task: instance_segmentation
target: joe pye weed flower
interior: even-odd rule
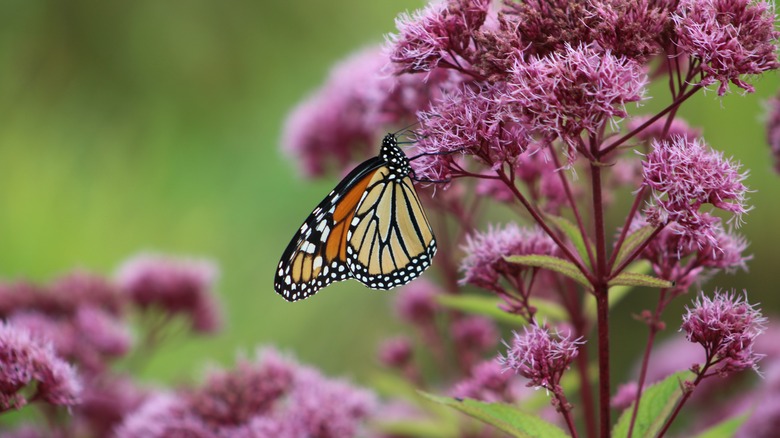
[[[391,334],[379,345],[373,390],[328,377],[269,346],[225,369],[212,369],[202,382],[167,389],[139,384],[132,373],[156,348],[182,335],[207,336],[220,330],[223,319],[214,290],[218,272],[213,262],[143,254],[124,263],[113,278],[78,272],[48,284],[0,283],[0,387],[4,411],[36,403],[52,430],[25,424],[14,431],[19,436],[375,437],[624,436],[663,436],[671,429],[682,437],[705,431],[723,435],[769,436],[780,419],[780,349],[761,343],[761,332],[777,330],[746,291],[726,291],[704,283],[717,273],[745,270],[752,257],[739,229],[751,216],[749,170],[717,149],[721,142],[678,116],[690,97],[708,92],[728,111],[735,94],[755,92],[756,77],[779,67],[773,4],[758,0],[441,0],[396,18],[396,31],[380,46],[366,47],[335,66],[322,87],[291,111],[284,128],[283,148],[307,177],[319,177],[374,153],[383,135],[401,128],[416,182],[439,247],[431,272],[393,293],[396,315],[409,330]],[[616,330],[614,306],[627,295],[641,292],[656,301],[651,308],[629,310],[646,333],[631,349],[609,343]],[[771,102],[767,136],[775,157],[780,156],[780,100]],[[614,357],[641,349],[630,374],[613,367]],[[744,376],[765,369],[768,385],[754,390]],[[732,405],[706,395],[727,389]],[[658,112],[643,109],[649,98],[661,103]],[[768,401],[752,412],[750,399]],[[59,405],[69,406],[70,415],[59,415]],[[685,311],[682,321],[667,315]],[[446,415],[450,407],[467,415]],[[679,336],[658,340],[666,331]]]

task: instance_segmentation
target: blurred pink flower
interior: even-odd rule
[[[30,402],[42,401],[55,405],[73,406],[78,403],[81,393],[81,385],[77,378],[75,371],[71,366],[56,356],[50,344],[34,338],[26,331],[4,322],[0,322],[0,412],[10,409],[18,409]],[[29,386],[31,390],[28,395],[21,393],[22,389]]]
[[[142,254],[128,260],[121,265],[116,275],[116,281],[120,288],[136,306],[145,311],[151,308],[157,308],[173,315],[180,314],[186,316],[190,321],[192,327],[196,332],[211,333],[219,330],[222,324],[220,308],[213,289],[218,276],[218,267],[210,260],[178,259],[158,255]]]

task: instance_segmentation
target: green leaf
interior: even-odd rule
[[[673,282],[645,274],[629,272],[623,272],[618,275],[608,282],[608,286],[642,286],[658,288],[668,288],[674,286]]]
[[[503,301],[498,297],[470,294],[462,295],[439,295],[437,299],[439,303],[448,308],[461,311],[467,313],[487,316],[495,321],[517,326],[523,326],[527,324],[524,318],[501,310],[499,306]],[[561,321],[568,319],[568,315],[565,309],[557,303],[542,299],[530,298],[530,304],[537,308],[537,317],[548,320]]]
[[[644,242],[654,231],[655,227],[651,225],[647,225],[626,236],[616,258],[615,266],[620,266],[624,259],[632,254],[634,250]]]
[[[384,421],[371,423],[374,427],[389,435],[396,436],[406,436],[432,438],[450,438],[459,436],[459,431],[457,425],[444,425],[440,422],[422,419],[420,420],[412,420]]]
[[[635,286],[614,286],[609,289],[608,303],[608,307],[611,308],[619,302],[633,290]],[[624,272],[629,272],[646,273],[651,272],[652,268],[651,264],[647,261],[643,260],[639,260],[629,265]],[[587,296],[585,306],[585,313],[589,320],[596,320],[596,301],[592,294]]]
[[[682,395],[681,387],[684,381],[693,378],[693,373],[689,371],[681,371],[670,376],[658,383],[647,387],[643,392],[632,436],[637,438],[644,437],[655,437],[662,427]],[[621,438],[627,436],[634,404],[624,410],[613,430],[612,437]]]
[[[580,231],[579,227],[567,219],[562,217],[551,215],[545,215],[545,217],[555,224],[569,239],[575,247],[581,259],[587,267],[591,268],[590,261],[587,250],[586,243],[587,236],[584,237]]]
[[[591,290],[591,284],[578,268],[573,263],[557,257],[544,255],[525,255],[523,256],[510,256],[505,258],[508,262],[520,264],[528,266],[537,267],[548,269],[562,274],[573,279]]]
[[[748,414],[737,416],[721,422],[699,434],[694,438],[729,438],[734,436],[739,428],[749,416]]]
[[[458,399],[436,396],[431,394],[421,393],[427,398],[433,401],[453,408],[481,421],[491,425],[515,437],[525,438],[530,437],[548,437],[552,438],[569,436],[557,426],[543,420],[537,416],[522,411],[511,405],[500,403],[487,403],[469,399]]]

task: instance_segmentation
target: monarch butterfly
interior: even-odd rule
[[[412,170],[408,159],[400,148],[395,134],[387,134],[383,140],[379,155],[362,163],[346,176],[320,203],[304,222],[283,253],[276,272],[274,284],[276,292],[290,302],[307,298],[333,282],[354,278],[370,288],[386,290],[410,282],[428,268],[436,251],[436,241],[411,179]]]

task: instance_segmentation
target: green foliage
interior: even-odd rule
[[[673,286],[672,282],[648,275],[639,273],[629,272],[622,272],[607,283],[609,287],[618,286],[641,286],[657,288],[668,288]]]
[[[695,438],[729,438],[734,436],[736,432],[745,421],[749,415],[745,414],[725,420],[711,427],[695,436]]]
[[[544,255],[525,255],[523,256],[510,256],[504,258],[509,262],[515,263],[523,265],[548,269],[559,273],[571,278],[587,288],[590,289],[591,286],[588,280],[574,264],[566,260],[557,257]]]
[[[493,426],[515,437],[523,438],[530,437],[548,438],[567,437],[568,435],[559,427],[545,421],[535,415],[524,412],[513,406],[501,403],[487,403],[469,399],[459,399],[437,396],[429,394],[423,394],[430,400],[453,408],[485,423]]]
[[[485,295],[467,294],[469,295],[441,295],[437,297],[438,302],[446,307],[467,313],[485,316],[499,322],[517,326],[527,325],[525,319],[519,316],[503,311],[499,307],[503,301],[499,298]],[[560,305],[551,301],[532,297],[529,301],[531,305],[537,308],[536,317],[541,320],[558,321],[566,320],[567,316],[566,310]]]
[[[671,375],[662,381],[647,387],[643,392],[632,436],[637,437],[654,437],[661,429],[677,403],[682,396],[682,385],[685,380],[692,379],[693,375],[690,371],[683,371]],[[632,403],[621,415],[613,429],[612,436],[616,438],[627,437],[634,405]]]
[[[562,217],[550,215],[546,215],[545,218],[553,222],[569,239],[575,247],[579,255],[585,266],[590,267],[590,258],[587,251],[586,240],[584,238],[577,225],[576,225],[567,219]],[[588,241],[587,245],[593,248],[592,243]]]
[[[654,231],[656,228],[650,225],[645,226],[640,228],[632,233],[627,235],[620,249],[616,258],[615,266],[619,266],[625,259],[633,253],[635,249],[641,245]]]

